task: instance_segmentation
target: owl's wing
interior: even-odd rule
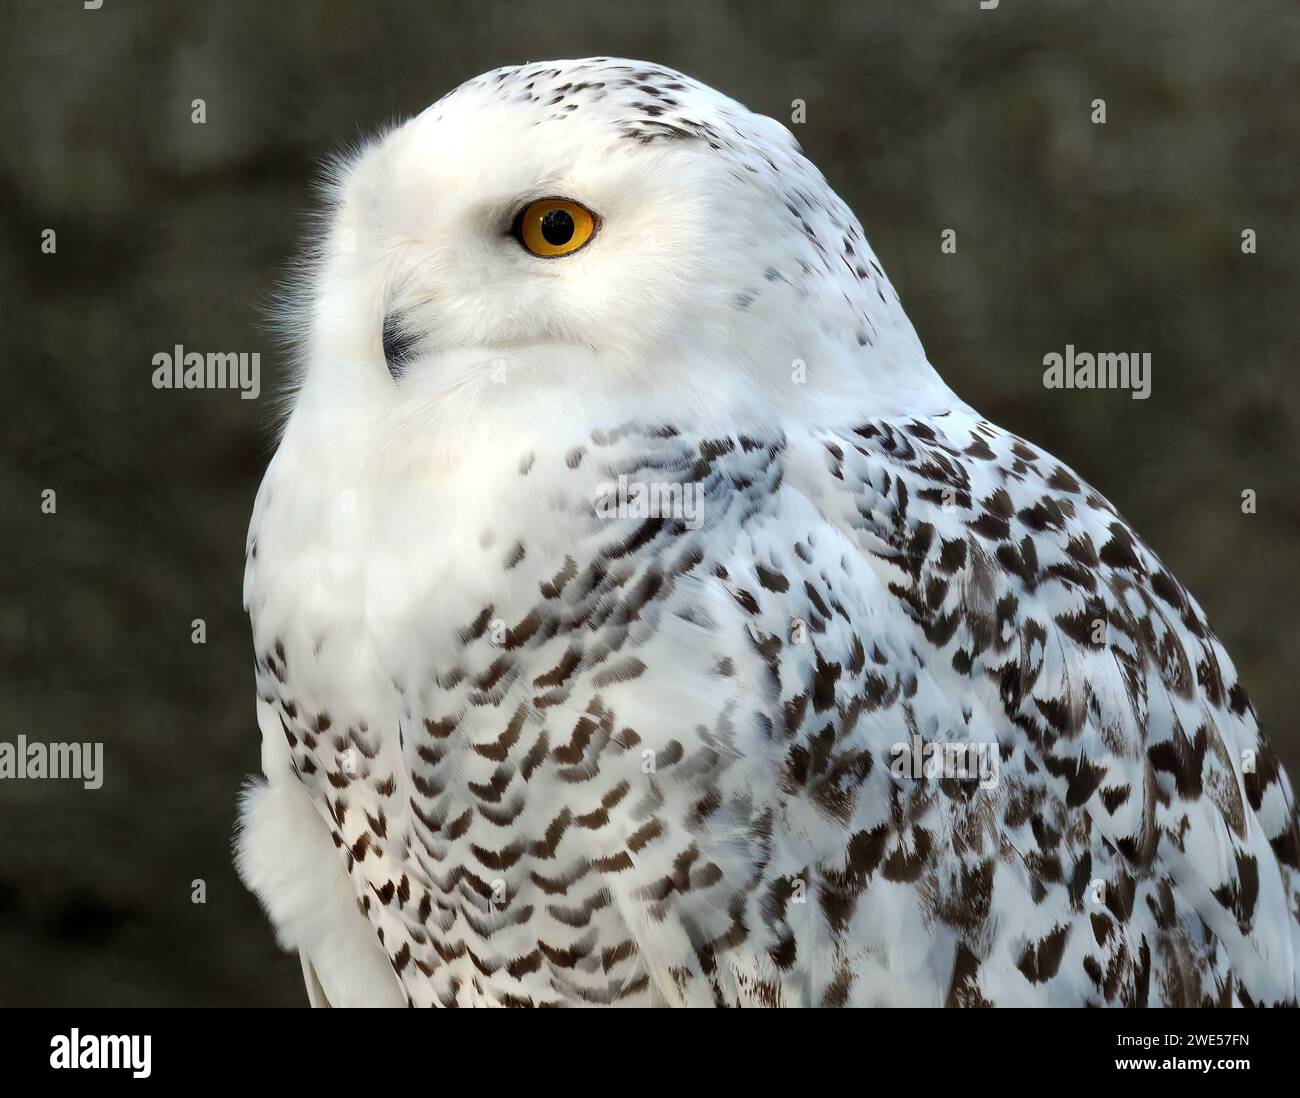
[[[1225,654],[1194,601],[1105,501],[1058,462],[961,409],[928,421],[878,422],[786,440],[778,489],[731,531],[718,529],[691,583],[708,632],[696,641],[693,674],[736,702],[714,744],[745,759],[703,781],[660,774],[658,817],[672,815],[677,869],[623,902],[659,985],[678,1002],[1112,1004],[1295,1001],[1300,935],[1300,844],[1291,789]],[[917,780],[895,744],[984,743],[997,759],[973,776]]]

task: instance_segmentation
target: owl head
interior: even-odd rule
[[[354,416],[369,410],[389,429],[417,432],[475,423],[518,424],[557,415],[743,421],[807,411],[820,417],[850,400],[884,412],[891,401],[916,408],[900,391],[934,383],[915,334],[852,212],[836,196],[784,126],[675,71],[636,61],[595,58],[502,68],[468,81],[420,114],[336,163],[330,176],[328,225],[306,280],[302,399],[331,399]]]

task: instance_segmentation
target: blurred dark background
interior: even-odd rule
[[[0,1004],[303,1004],[297,960],[277,951],[267,922],[231,870],[230,837],[241,777],[260,768],[248,627],[241,608],[244,533],[269,444],[284,354],[267,333],[264,308],[303,237],[315,168],[332,149],[423,107],[472,74],[507,63],[594,54],[624,55],[673,65],[788,123],[794,98],[808,105],[797,139],[859,215],[940,373],[984,414],[1050,449],[1105,491],[1199,598],[1239,667],[1265,727],[1299,779],[1300,472],[1295,371],[1300,295],[1300,6],[1293,0],[1082,3],[1008,0],[985,12],[976,0],[896,3],[578,2],[187,3],[46,0],[5,4],[0,20],[0,366],[4,430],[0,466],[0,739],[105,741],[105,786],[89,793],[73,782],[0,782]],[[180,343],[193,350],[262,352],[263,398],[244,402],[235,391],[154,391],[151,357]],[[1073,342],[1080,350],[1151,351],[1153,396],[1044,390],[1042,356]],[[940,254],[942,229],[957,230],[958,254]],[[206,619],[207,645],[190,643],[193,618]],[[206,100],[207,124],[191,124],[192,99]],[[1107,124],[1089,121],[1094,98],[1106,99]],[[1258,254],[1241,254],[1245,228],[1258,233]],[[57,491],[57,514],[40,513],[45,488]],[[1257,491],[1258,514],[1241,513],[1245,488]],[[45,228],[57,230],[57,253],[40,252]],[[206,881],[207,904],[191,903],[193,880]]]

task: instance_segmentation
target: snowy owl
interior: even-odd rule
[[[476,78],[338,165],[326,231],[302,283],[300,383],[252,513],[243,598],[252,619],[263,773],[244,793],[235,859],[288,949],[299,952],[311,1002],[324,1005],[1111,1005],[1295,1003],[1300,942],[1300,832],[1290,784],[1201,608],[1105,499],[1056,458],[986,421],[939,378],[859,225],[783,126],[683,75],[652,64],[603,58],[506,67]]]

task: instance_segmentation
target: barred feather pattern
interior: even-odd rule
[[[957,403],[939,416],[852,420],[841,428],[700,435],[684,425],[629,423],[556,444],[498,447],[475,462],[476,485],[497,500],[495,524],[458,536],[444,558],[419,533],[440,529],[454,502],[407,477],[373,487],[356,516],[343,517],[282,452],[271,465],[250,529],[246,598],[253,620],[263,757],[272,783],[291,783],[309,799],[402,999],[416,1005],[1216,1005],[1295,1002],[1300,933],[1300,843],[1292,790],[1203,611],[1106,500],[1063,465]],[[998,754],[998,781],[897,775],[895,746],[912,742],[981,744]],[[620,478],[699,491],[699,516],[598,515],[590,504]]]

